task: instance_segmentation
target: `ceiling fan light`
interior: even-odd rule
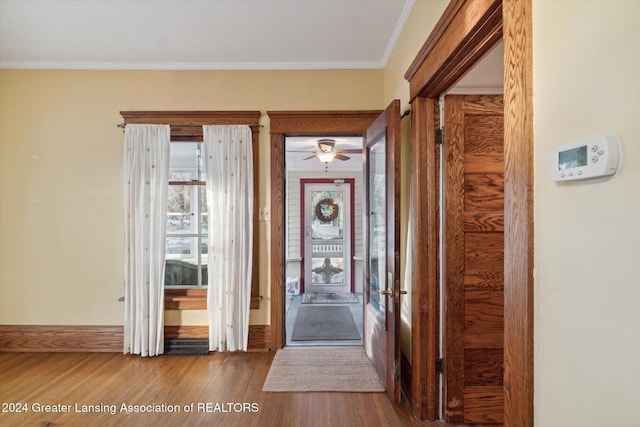
[[[331,162],[334,158],[335,156],[335,152],[321,152],[317,154],[317,156],[323,163],[327,163]]]
[[[327,153],[333,151],[335,144],[335,140],[331,139],[321,139],[319,140],[318,141],[318,146],[321,151]]]

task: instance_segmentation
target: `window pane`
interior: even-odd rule
[[[200,210],[200,233],[204,234],[208,234],[208,218],[206,200],[206,186],[200,186],[200,205],[201,203]]]
[[[192,172],[188,171],[170,171],[169,181],[191,181],[193,176]]]
[[[171,260],[167,259],[165,267],[165,286],[199,286],[198,277],[198,266],[190,263],[178,260]]]
[[[167,234],[180,233],[189,233],[192,228],[192,205],[197,202],[193,196],[198,186],[175,185],[169,185],[168,189],[167,208]]]
[[[386,212],[387,195],[386,190],[386,166],[385,162],[386,156],[385,152],[386,148],[384,134],[370,146],[368,155],[369,159],[369,225],[368,235],[369,239],[369,304],[381,313],[385,312],[386,297],[381,297],[380,292],[392,287],[392,283],[387,283],[386,248],[386,227],[387,223]]]
[[[199,286],[199,280],[197,251],[194,255],[193,245],[197,238],[185,238],[167,237],[165,270],[165,286]]]
[[[166,253],[168,258],[185,260],[185,261],[197,263],[197,246],[195,246],[197,237],[167,237]]]
[[[204,175],[202,167],[203,163],[200,156],[202,143],[198,142],[174,142],[170,144],[170,181],[177,181],[204,180]]]
[[[201,237],[201,245],[202,263],[207,265],[208,259],[207,260],[208,255],[208,237]]]
[[[167,238],[166,251],[165,276],[165,286],[199,286],[207,284],[207,238],[202,236],[194,237],[180,237],[172,236]]]

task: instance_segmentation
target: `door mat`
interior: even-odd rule
[[[278,350],[273,361],[263,387],[264,392],[383,392],[385,387],[380,380],[371,362],[365,353],[363,347],[325,347],[303,348],[287,348]]]
[[[341,306],[301,306],[298,311],[295,321],[291,339],[293,341],[320,340],[359,340],[361,338],[349,307]]]
[[[358,303],[359,301],[358,297],[352,293],[304,293],[302,299],[301,304],[322,304],[345,303]]]

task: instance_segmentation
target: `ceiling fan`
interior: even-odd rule
[[[308,160],[317,157],[321,161],[326,164],[330,162],[335,158],[344,161],[351,159],[342,153],[360,153],[363,151],[360,149],[354,149],[336,150],[335,145],[336,141],[333,139],[324,138],[326,139],[319,139],[317,143],[319,151],[318,151],[311,156],[305,158],[302,160]]]

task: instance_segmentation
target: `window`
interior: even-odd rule
[[[258,170],[257,151],[260,111],[120,111],[125,124],[169,124],[171,128],[171,174],[169,186],[170,198],[175,204],[168,206],[168,212],[176,214],[167,216],[167,264],[171,263],[186,268],[178,273],[184,278],[180,280],[172,279],[173,285],[165,285],[165,309],[206,309],[207,218],[206,211],[204,172],[200,166],[195,167],[193,162],[197,162],[197,153],[202,144],[202,125],[233,124],[245,124],[251,126],[253,137],[252,143],[254,160],[254,204],[253,269],[251,289],[251,309],[258,309],[261,298],[259,291],[258,262],[259,258],[258,221]],[[179,151],[192,152],[183,156],[185,161],[188,156],[192,164],[181,164],[177,159],[181,157]]]
[[[207,263],[208,233],[205,176],[201,159],[202,143],[198,142],[172,142],[170,146],[170,164],[168,196],[167,206],[165,287],[202,287],[207,285]]]

